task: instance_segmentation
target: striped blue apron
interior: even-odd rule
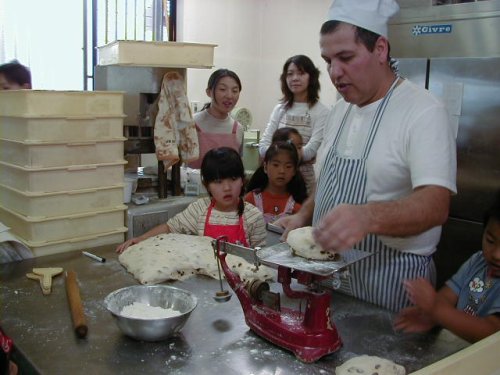
[[[384,245],[377,235],[370,234],[353,248],[366,251],[374,254],[348,267],[350,276],[341,280],[340,291],[392,310],[397,311],[410,304],[402,284],[402,280],[420,277],[430,279],[434,271],[434,265],[431,257],[423,256],[402,252]],[[338,204],[363,204],[367,203],[366,190],[367,178],[366,163],[384,112],[398,80],[397,78],[377,108],[370,129],[360,160],[341,157],[337,152],[338,143],[347,121],[352,105],[347,109],[333,143],[326,157],[318,179],[313,220],[313,226],[316,226],[324,215]]]

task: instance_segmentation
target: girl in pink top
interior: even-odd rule
[[[242,87],[241,82],[237,74],[230,70],[226,69],[218,69],[210,76],[206,93],[212,100],[204,106],[201,111],[194,115],[194,119],[198,135],[199,145],[199,159],[193,162],[188,163],[188,167],[198,169],[200,169],[203,158],[208,151],[220,147],[229,147],[235,149],[241,156],[242,152],[244,129],[242,125],[231,117],[230,113],[237,104]]]

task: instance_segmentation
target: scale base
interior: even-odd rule
[[[304,315],[294,310],[282,308],[280,313],[273,312],[269,309],[263,306],[257,309],[255,305],[253,309],[244,312],[247,325],[258,335],[276,345],[286,349],[294,353],[299,360],[306,363],[312,363],[324,356],[334,352],[341,348],[342,341],[334,324],[327,328],[322,330],[309,330],[303,326]]]

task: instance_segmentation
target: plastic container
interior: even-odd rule
[[[177,42],[157,42],[126,40],[118,40],[98,48],[99,61],[98,65],[122,65],[156,67],[195,68],[213,68],[214,49],[216,45],[212,44],[189,43]]]
[[[2,184],[11,188],[26,192],[40,193],[57,192],[65,192],[71,190],[89,189],[123,184],[124,170],[125,161],[114,163],[93,164],[76,166],[70,166],[43,168],[27,168],[0,161],[0,173]]]
[[[109,245],[119,244],[124,241],[124,232],[128,229],[124,227],[108,232],[102,232],[89,236],[77,237],[70,239],[46,242],[32,241],[21,240],[26,246],[30,248],[34,256],[43,256],[79,250],[91,249],[94,247]]]
[[[108,91],[63,91],[41,90],[2,90],[0,93],[0,113],[4,116],[25,116],[48,117],[87,116],[121,116],[124,114],[123,109],[123,104],[124,92]]]
[[[55,241],[69,239],[77,237],[88,236],[104,232],[109,232],[118,230],[124,227],[125,217],[124,212],[128,206],[122,205],[110,210],[46,218],[33,218],[18,214],[4,207],[0,207],[0,221],[7,226],[10,227],[12,232],[23,240],[41,242]]]
[[[0,184],[0,206],[4,207],[12,211],[25,216],[35,218],[45,218],[76,214],[90,212],[115,208],[123,203],[123,184],[92,189],[84,189],[51,193],[32,193],[22,191]]]
[[[0,160],[15,165],[28,168],[33,167],[55,167],[73,165],[81,165],[105,163],[120,162],[124,161],[123,157],[124,153],[124,144],[125,138],[122,137],[117,139],[104,141],[97,140],[91,141],[65,143],[43,142],[23,142],[0,139]]]
[[[92,116],[82,117],[29,117],[25,116],[17,117],[0,116],[0,138],[16,141],[33,142],[42,142],[46,141],[59,142],[87,141],[96,139],[103,140],[117,139],[123,136],[123,122],[125,115],[115,117],[96,117]]]
[[[132,195],[136,190],[138,182],[137,179],[132,178],[128,177],[124,177],[123,197],[123,201],[124,203],[128,203],[131,201]]]
[[[187,167],[181,167],[181,188],[183,188],[185,195],[190,196],[196,196],[209,195],[205,187],[202,182],[201,177],[201,173],[200,169],[194,169]]]
[[[248,142],[244,144],[242,159],[245,171],[255,172],[261,164],[259,152],[259,144],[254,142]]]

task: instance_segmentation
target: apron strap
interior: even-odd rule
[[[262,195],[260,191],[255,191],[253,192],[252,193],[254,198],[255,206],[262,212],[264,212],[263,205]]]
[[[364,149],[362,157],[364,159],[366,159],[370,151],[372,146],[379,127],[381,122],[382,117],[389,102],[389,100],[399,80],[399,76],[397,75],[389,90],[382,100],[382,101],[377,108],[372,124],[369,135],[367,138]]]
[[[288,214],[292,214],[295,205],[295,201],[292,195],[290,195],[288,199],[285,207],[283,213]]]
[[[204,235],[207,227],[209,223],[209,219],[211,215],[213,207],[215,206],[215,202],[214,199],[211,199],[211,202],[207,210],[207,211],[204,228]]]
[[[330,150],[331,151],[332,149],[336,149],[342,133],[353,105],[351,104],[350,104],[347,109],[342,119],[341,124],[337,133],[334,139],[334,141]]]

